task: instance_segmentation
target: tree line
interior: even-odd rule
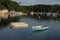
[[[39,5],[27,6],[20,6],[23,8],[21,10],[24,12],[32,12],[30,11],[37,12],[60,12],[60,5],[54,4],[56,5],[49,5],[37,4]],[[24,9],[25,9],[25,10],[24,11]]]
[[[47,5],[39,4],[35,5],[25,6],[20,5],[21,2],[11,1],[13,0],[0,0],[0,6],[2,6],[6,7],[9,11],[12,10],[18,11],[25,12],[29,13],[33,11],[34,12],[60,12],[60,5],[54,4],[56,5]]]

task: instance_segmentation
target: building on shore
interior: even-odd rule
[[[60,13],[55,12],[57,13],[51,12],[53,13],[49,12],[31,12],[30,14],[31,16],[35,16],[36,17],[37,15],[37,18],[41,18],[39,17],[44,18],[42,17],[49,18],[57,18],[58,17],[59,18],[60,17]]]
[[[27,15],[27,13],[19,12],[17,12],[13,10],[14,11],[10,11],[9,13],[9,17],[13,17],[20,16]]]
[[[0,18],[5,19],[9,18],[8,17],[8,9],[7,9],[4,7],[0,7]]]

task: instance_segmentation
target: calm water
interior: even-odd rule
[[[20,20],[20,22],[25,22],[29,24],[28,28],[22,29],[13,29],[8,26],[10,25],[1,26],[3,27],[0,26],[1,27],[0,30],[0,40],[60,40],[60,21],[58,20],[39,20],[28,17],[22,17]],[[33,32],[31,27],[36,25],[48,25],[49,26],[48,30],[42,31]]]

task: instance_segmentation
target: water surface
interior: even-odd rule
[[[24,22],[28,23],[29,27],[28,25],[28,28],[22,29],[15,29],[9,27],[11,26],[8,25],[0,26],[0,40],[60,40],[60,20],[38,20],[33,18],[27,17],[21,17],[19,22]],[[32,28],[30,27],[34,26],[37,25],[35,26],[42,25],[48,25],[49,26],[48,30],[43,31],[39,31],[33,32]]]

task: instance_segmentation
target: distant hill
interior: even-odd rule
[[[14,10],[19,11],[20,7],[19,3],[15,2],[17,1],[7,0],[0,0],[0,6],[4,6],[5,7],[9,10]]]

